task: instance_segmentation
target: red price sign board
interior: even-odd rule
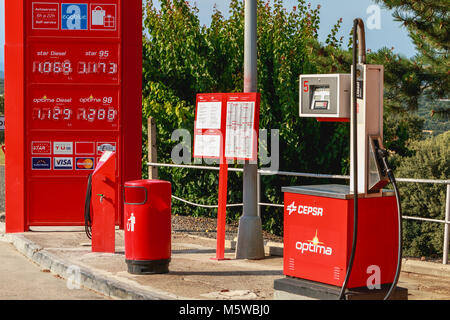
[[[115,151],[118,187],[117,199],[121,199],[121,186],[124,181],[141,178],[141,114],[142,26],[139,18],[142,14],[142,4],[140,0],[66,0],[26,1],[6,0],[6,21],[5,70],[7,82],[5,86],[6,95],[6,113],[11,125],[7,127],[6,142],[8,147],[6,187],[7,209],[7,232],[25,231],[30,226],[55,225],[84,225],[84,204],[88,174],[92,173],[103,151]],[[116,223],[123,226],[121,211],[122,203],[116,205]]]

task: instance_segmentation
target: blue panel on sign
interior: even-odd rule
[[[33,157],[32,160],[32,169],[35,170],[50,170],[51,168],[51,158],[49,157]]]
[[[76,4],[66,3],[61,5],[61,16],[62,20],[61,27],[63,30],[87,30],[88,26],[88,21],[87,4]]]

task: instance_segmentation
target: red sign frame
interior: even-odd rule
[[[205,158],[220,159],[224,158],[228,160],[242,160],[257,161],[257,145],[259,133],[260,97],[260,93],[206,93],[197,95],[195,114],[193,156],[195,158]],[[235,130],[236,124],[227,123],[227,119],[231,115],[228,106],[233,103],[253,103],[253,108],[252,117],[250,124],[251,129],[247,127],[247,131],[251,130],[252,137],[251,146],[251,156],[227,156],[226,152],[227,140],[227,136],[231,130]],[[204,155],[198,152],[197,140],[199,136],[216,136],[220,137],[219,142],[219,146],[214,147],[220,149],[219,155]],[[216,108],[210,103],[220,103],[220,112],[216,110],[211,111],[211,114],[207,114],[208,110],[202,111],[209,107],[204,107],[199,113],[199,107],[201,103],[209,104],[210,110]],[[240,119],[240,123],[236,126],[249,124],[249,122],[244,122]],[[209,120],[211,127],[204,127]],[[215,118],[220,113],[220,122]],[[209,118],[211,119],[199,119],[199,114],[204,118]],[[243,115],[239,111],[239,115]]]
[[[88,174],[92,173],[99,156],[97,149],[100,144],[103,149],[115,149],[117,155],[116,172],[118,184],[115,208],[115,222],[123,228],[123,207],[121,194],[124,182],[141,178],[141,133],[142,49],[142,20],[135,18],[142,16],[142,4],[140,0],[44,0],[6,0],[5,31],[5,113],[9,123],[5,135],[8,152],[6,160],[6,232],[21,232],[29,230],[30,226],[84,225],[84,202]],[[106,16],[109,20],[102,26],[101,22]]]

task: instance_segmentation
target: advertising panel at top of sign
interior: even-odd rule
[[[120,8],[121,0],[93,0],[89,1],[83,0],[49,0],[43,1],[27,0],[27,34],[30,36],[52,36],[75,37],[107,37],[118,38],[120,35]]]

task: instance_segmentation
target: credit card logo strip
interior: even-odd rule
[[[78,170],[93,170],[95,167],[95,158],[93,157],[79,157],[75,158],[75,169]]]
[[[75,142],[75,154],[78,155],[82,155],[80,156],[86,155],[90,156],[91,155],[95,155],[95,142],[86,142],[83,141],[79,142]]]
[[[73,170],[73,158],[71,157],[55,157],[53,163],[54,170]]]
[[[31,154],[36,155],[51,155],[52,147],[51,141],[32,141],[31,144]]]
[[[32,170],[50,170],[52,169],[51,164],[52,164],[51,157],[32,157]]]
[[[97,154],[101,154],[105,151],[111,151],[115,152],[116,150],[116,143],[114,142],[97,142]]]
[[[72,155],[73,153],[73,142],[69,142],[59,141],[58,142],[54,141],[53,144],[53,154],[56,155]]]

